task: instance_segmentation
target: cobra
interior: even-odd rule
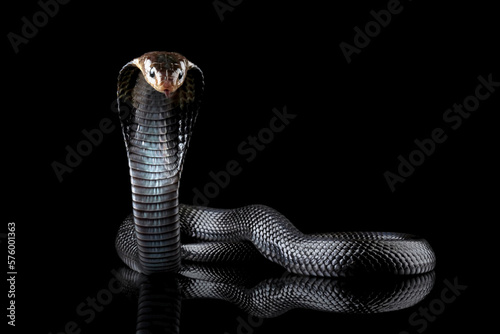
[[[204,87],[204,79],[201,69],[177,52],[148,52],[126,64],[121,70],[118,77],[118,106],[129,166],[133,211],[120,226],[115,244],[119,256],[131,269],[147,275],[164,272],[179,272],[182,260],[199,261],[222,261],[243,260],[258,254],[282,266],[290,272],[310,276],[336,277],[370,273],[386,273],[398,275],[420,274],[433,270],[435,266],[435,255],[427,241],[409,234],[389,232],[361,232],[318,234],[303,234],[283,215],[272,208],[262,205],[251,205],[234,209],[220,209],[179,204],[179,185],[184,161],[198,112]],[[181,234],[197,242],[181,244]]]

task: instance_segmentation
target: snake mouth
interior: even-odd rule
[[[158,89],[165,94],[166,98],[170,98],[176,91],[178,87],[174,84],[170,82],[167,82],[160,86],[162,88]]]

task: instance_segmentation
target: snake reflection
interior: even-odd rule
[[[365,278],[360,280],[310,277],[291,274],[276,275],[272,278],[256,279],[248,269],[229,267],[217,267],[195,264],[182,265],[179,275],[144,275],[123,267],[118,274],[127,294],[135,299],[138,305],[136,331],[140,333],[147,331],[154,333],[162,332],[179,333],[181,309],[183,301],[193,299],[206,298],[223,300],[231,303],[250,315],[261,318],[270,318],[277,317],[293,309],[306,309],[327,312],[347,314],[374,314],[404,309],[419,303],[432,289],[435,278],[434,272],[413,276],[394,277],[388,280]]]

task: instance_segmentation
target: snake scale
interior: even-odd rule
[[[291,273],[313,276],[334,277],[371,273],[382,273],[400,275],[409,275],[425,273],[434,269],[436,256],[427,241],[408,234],[388,232],[356,232],[307,235],[302,233],[283,215],[272,208],[262,205],[250,205],[234,209],[220,209],[179,204],[179,184],[184,160],[198,112],[204,87],[204,78],[201,70],[179,53],[154,51],[134,59],[123,67],[118,77],[118,99],[119,113],[128,159],[131,184],[133,213],[120,225],[115,244],[120,258],[132,269],[146,275],[165,272],[179,272],[182,259],[194,261],[225,261],[244,260],[258,254],[282,266]],[[197,241],[193,243],[181,243],[181,234]]]

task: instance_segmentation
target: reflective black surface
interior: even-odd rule
[[[433,272],[415,277],[375,279],[370,278],[343,280],[299,276],[282,273],[279,277],[264,279],[251,285],[253,270],[239,268],[203,266],[197,265],[184,265],[180,275],[159,275],[145,276],[127,269],[120,269],[117,274],[123,291],[137,300],[137,322],[136,329],[139,334],[143,331],[176,333],[180,331],[182,300],[204,298],[224,300],[238,306],[238,308],[248,314],[248,323],[240,322],[241,331],[245,327],[249,330],[260,325],[266,319],[278,317],[293,309],[303,309],[346,314],[372,314],[393,311],[410,307],[421,301],[431,291],[435,276]]]
[[[137,333],[139,287],[128,295],[119,291],[116,274],[123,267],[114,250],[114,238],[121,221],[132,211],[126,155],[114,102],[118,70],[129,60],[150,50],[179,51],[203,69],[206,81],[206,93],[183,170],[181,202],[229,208],[258,202],[279,210],[304,233],[332,231],[396,231],[420,235],[428,240],[437,254],[434,287],[422,301],[399,310],[375,314],[337,313],[295,308],[275,317],[260,318],[230,302],[217,299],[183,298],[179,286],[180,306],[175,298],[165,304],[162,322],[180,316],[169,329],[183,333],[286,333],[290,332],[345,333],[448,333],[465,331],[486,332],[495,321],[496,279],[494,272],[497,251],[496,214],[498,122],[494,121],[500,95],[496,11],[482,4],[440,4],[422,1],[399,2],[403,9],[364,46],[348,62],[339,45],[343,42],[355,45],[356,26],[363,30],[390,2],[338,2],[326,5],[309,3],[233,1],[222,22],[213,5],[231,1],[209,1],[201,5],[185,1],[105,5],[72,1],[63,5],[33,32],[22,26],[42,9],[36,0],[8,4],[5,11],[2,112],[2,234],[10,221],[16,222],[16,328],[6,325],[9,333]],[[259,277],[252,284],[283,274],[262,264],[251,268]],[[16,54],[7,36],[11,32],[20,35],[31,35]],[[392,192],[385,175],[387,171],[405,175]],[[274,109],[283,110],[284,105],[294,117],[278,123]],[[353,297],[373,291],[369,283],[351,288]],[[467,104],[472,111],[448,113],[457,104]],[[397,168],[411,157],[416,166]],[[434,146],[419,147],[434,135]],[[492,83],[477,90],[482,78]],[[475,104],[476,89],[483,98]],[[5,258],[6,244],[2,238],[1,248]],[[4,278],[3,296],[9,290]],[[2,299],[5,311],[9,300]]]

